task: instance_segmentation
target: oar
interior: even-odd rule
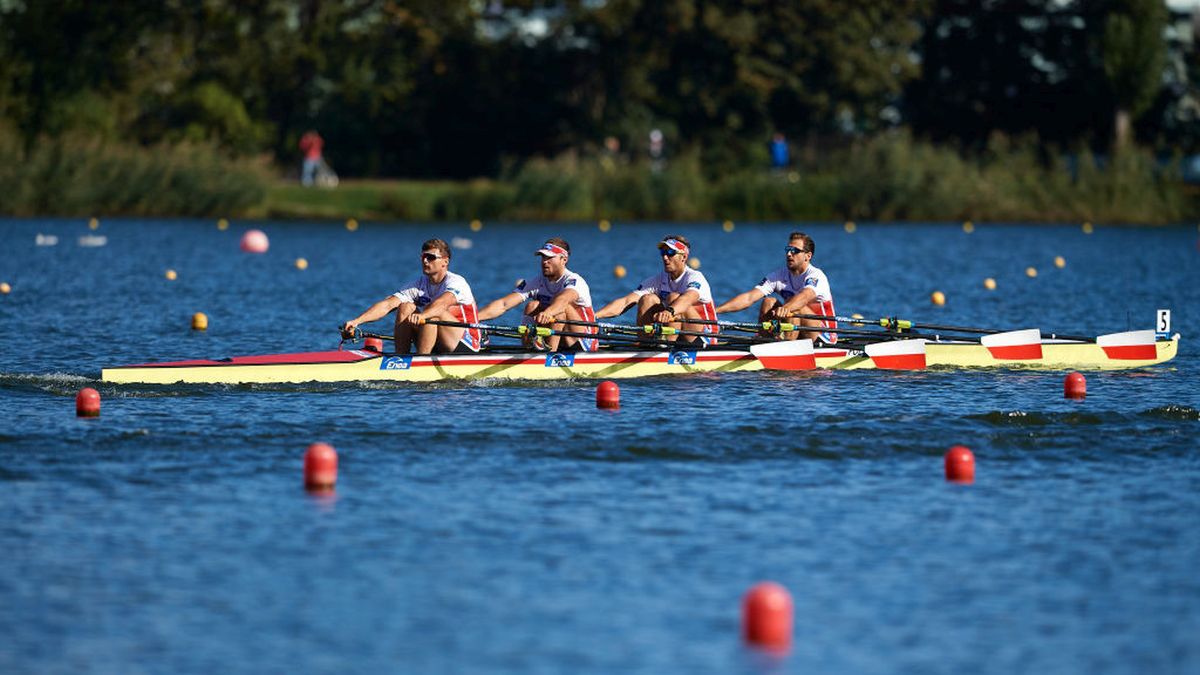
[[[616,331],[633,335],[671,335],[709,338],[730,341],[743,342],[747,344],[764,341],[748,337],[723,335],[712,333],[693,331],[665,326],[659,324],[629,325],[566,319],[556,320],[563,323],[574,325],[593,326],[603,330]],[[682,323],[689,323],[689,320],[682,320]]]
[[[910,329],[985,334],[1009,333],[1010,329],[997,329],[961,326],[919,323],[894,317],[885,317],[878,319],[858,319],[850,317],[808,314],[792,314],[793,317],[806,319],[843,322],[861,325],[878,325],[888,329],[899,331],[906,331]],[[1048,339],[1058,339],[1085,342],[1095,342],[1095,337],[1060,334],[1042,332],[1040,337]]]
[[[528,336],[548,337],[555,336],[585,339],[600,339],[627,345],[638,344],[650,344],[631,335],[618,335],[556,330],[541,326],[533,326],[525,324],[517,326],[499,326],[484,324],[437,320],[429,320],[424,322],[435,325],[475,329],[508,337],[515,337],[522,338]]]

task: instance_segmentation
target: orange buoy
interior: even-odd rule
[[[81,390],[77,393],[76,400],[76,413],[78,417],[97,417],[100,415],[101,399],[99,392],[93,388],[88,387]]]
[[[191,325],[192,329],[196,331],[206,331],[208,326],[208,318],[203,312],[198,312],[193,314]]]
[[[773,649],[785,649],[791,645],[793,629],[793,601],[787,590],[782,586],[774,582],[761,582],[750,589],[743,598],[743,636],[746,641],[755,645]]]
[[[614,382],[605,380],[596,387],[596,404],[598,408],[607,409],[618,409],[620,406],[620,394],[618,385]]]
[[[367,351],[382,352],[383,348],[383,341],[379,338],[371,337],[364,340],[363,349]]]
[[[263,231],[256,229],[252,229],[244,233],[240,243],[240,247],[243,252],[257,254],[261,254],[267,252],[269,245],[269,240],[267,236]]]
[[[1082,399],[1086,397],[1086,392],[1087,388],[1085,376],[1077,372],[1071,372],[1064,378],[1064,397],[1070,399]]]
[[[332,490],[336,484],[338,457],[336,451],[330,444],[317,442],[312,444],[308,447],[304,457],[304,477],[305,487],[310,490]]]
[[[970,449],[962,445],[954,445],[948,449],[944,457],[945,474],[946,480],[961,483],[972,483],[975,475],[975,458]]]

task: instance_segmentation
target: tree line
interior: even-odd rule
[[[1158,0],[521,0],[128,0],[121,2],[0,0],[0,125],[11,129],[28,153],[43,139],[72,134],[140,145],[203,143],[234,157],[268,156],[281,167],[295,165],[298,139],[309,128],[324,135],[328,158],[342,175],[462,178],[511,174],[532,158],[611,155],[636,160],[645,156],[650,130],[662,131],[667,157],[691,152],[708,175],[766,164],[766,140],[777,131],[789,138],[798,164],[818,165],[827,154],[895,129],[967,153],[985,153],[996,133],[1032,138],[1049,153],[1106,152],[1132,141],[1161,154],[1200,152],[1200,51],[1191,47],[1196,25]]]

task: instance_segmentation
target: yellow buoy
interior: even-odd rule
[[[975,228],[974,224],[970,220],[963,222],[962,228],[964,232],[969,234],[974,232]]]
[[[175,270],[171,269],[167,269],[164,275],[167,280],[173,281],[177,279],[177,274]]]
[[[88,225],[89,229],[94,230],[98,229],[100,223],[97,218],[93,217],[89,219]]]
[[[1061,269],[1065,267],[1066,263],[1064,257],[1060,256],[1055,256],[1054,263],[1056,267]]]
[[[598,229],[602,232],[608,232],[611,228],[611,223],[607,220],[603,219],[598,222]]]
[[[994,278],[986,278],[983,283],[984,287],[988,290],[995,290],[997,286],[996,282]]]
[[[854,313],[850,315],[852,319],[863,319],[863,315],[862,315],[858,313]]]
[[[854,233],[856,230],[856,224],[851,221],[847,221],[844,225],[845,232],[850,233]]]
[[[224,218],[221,218],[217,220],[216,226],[218,230],[223,231],[227,230],[229,226],[228,220]]]
[[[192,318],[192,330],[202,331],[206,330],[208,326],[208,318],[204,313],[196,312]]]
[[[934,305],[941,306],[945,304],[946,300],[945,295],[940,291],[934,291],[930,297],[931,301]]]
[[[695,270],[699,270],[701,265],[699,258],[695,257],[691,257],[688,261],[688,265]]]
[[[1026,268],[1025,272],[1027,276],[1031,278],[1035,278],[1038,274],[1037,269],[1031,266]]]
[[[1083,222],[1081,230],[1082,228],[1083,233],[1088,234],[1092,234],[1094,230],[1093,225],[1089,222]]]
[[[296,259],[295,263],[295,267],[299,270],[306,270],[308,267],[308,262],[305,258],[301,257]]]
[[[734,223],[730,220],[724,220],[722,227],[723,231],[730,232],[734,231],[735,227]]]
[[[627,272],[623,265],[617,264],[613,269],[613,273],[616,278],[623,278],[626,276]]]
[[[483,226],[482,222],[477,219],[471,221],[469,226],[471,231],[477,232],[481,230]]]
[[[359,227],[359,224],[357,220],[353,218],[350,218],[345,221],[345,227],[348,231],[353,232],[357,231]]]
[[[11,291],[11,286],[6,282],[0,282],[0,294],[8,295]]]

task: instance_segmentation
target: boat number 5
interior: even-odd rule
[[[1170,333],[1171,313],[1169,309],[1157,309],[1156,332],[1163,333]]]

